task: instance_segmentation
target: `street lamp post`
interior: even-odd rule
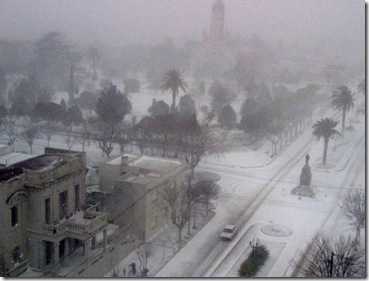
[[[253,238],[249,243],[250,247],[254,250],[258,247],[259,241],[259,239],[257,238]]]
[[[331,254],[330,264],[330,268],[329,277],[333,277],[333,259],[335,255],[335,254],[333,251]]]

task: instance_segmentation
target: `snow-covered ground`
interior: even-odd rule
[[[290,262],[302,252],[308,241],[320,230],[337,234],[354,234],[353,229],[341,215],[337,204],[340,196],[349,188],[365,188],[365,180],[364,138],[365,130],[364,115],[355,116],[353,124],[354,131],[346,131],[344,140],[330,141],[328,155],[328,164],[323,168],[321,162],[323,143],[313,140],[310,129],[289,144],[285,150],[272,159],[269,154],[271,144],[267,142],[256,151],[246,147],[234,151],[230,151],[217,158],[208,157],[199,165],[198,170],[215,172],[221,177],[218,183],[221,188],[221,194],[215,204],[215,215],[184,248],[178,252],[169,250],[177,247],[175,239],[167,241],[168,250],[162,259],[158,258],[163,255],[163,247],[154,247],[152,257],[148,262],[149,276],[164,277],[214,276],[236,277],[239,264],[246,258],[250,250],[249,243],[255,236],[271,250],[271,257],[257,276],[276,277],[289,276],[291,272]],[[319,191],[315,199],[294,196],[289,193],[299,182],[300,173],[305,161],[304,156],[308,152],[310,156],[310,165],[312,169],[312,183]],[[172,95],[166,94],[144,92],[130,95],[134,110],[132,115],[145,116],[154,96],[157,100],[163,99],[170,105]],[[219,234],[224,224],[236,223],[240,231],[237,238],[229,243],[219,241]],[[101,150],[93,143],[86,148],[88,165],[92,166],[107,160],[101,156]],[[63,136],[54,135],[50,143],[51,147],[67,148]],[[42,154],[47,139],[37,139],[34,145],[34,154]],[[131,253],[116,269],[120,269],[137,260],[136,253]],[[29,151],[28,147],[22,140],[16,140],[16,151]],[[159,245],[163,235],[159,234],[149,242]],[[81,145],[75,143],[71,150],[81,150]],[[112,155],[120,155],[119,150],[117,146]],[[255,198],[263,199],[259,207]],[[175,228],[169,228],[164,231],[175,232]],[[2,135],[2,143],[7,139]],[[295,158],[296,153],[300,156]]]

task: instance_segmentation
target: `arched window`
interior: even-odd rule
[[[12,208],[11,206],[11,226],[13,227],[17,225],[18,223],[18,210],[17,206],[13,206]]]
[[[14,263],[19,262],[20,262],[21,254],[20,248],[18,246],[14,248],[13,253],[13,261]]]

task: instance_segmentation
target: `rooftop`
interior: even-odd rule
[[[20,162],[24,161],[28,159],[34,158],[37,156],[35,155],[27,154],[16,152],[12,152],[2,155],[0,155],[0,166],[8,166],[13,165]]]
[[[145,156],[135,155],[129,154],[125,154],[121,156],[111,160],[106,164],[115,165],[122,165],[122,157],[128,157],[128,166],[132,166],[148,170],[162,172],[168,172],[176,168],[182,164],[180,161],[168,159],[157,158]]]
[[[132,173],[125,176],[123,176],[120,178],[126,182],[127,182],[146,185],[151,182],[156,180],[157,178],[161,177],[161,175],[150,172],[148,173],[142,172],[138,174],[136,174]]]
[[[176,168],[182,164],[180,161],[164,159],[159,158],[155,158],[144,156],[143,156],[136,160],[134,161],[133,165],[137,167],[149,170],[163,172],[167,172],[172,170]]]
[[[50,167],[57,163],[59,156],[53,155],[42,155],[37,157],[25,160],[25,161],[20,162],[8,167],[1,169],[0,176],[0,181],[5,181],[17,176],[23,173],[23,169],[25,169],[33,171],[39,171]]]

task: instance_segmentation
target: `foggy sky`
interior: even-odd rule
[[[73,41],[82,41],[88,44],[98,42],[117,45],[135,43],[157,43],[167,38],[173,38],[177,44],[189,39],[200,39],[204,28],[209,29],[212,0],[0,0],[0,38],[11,39],[36,39],[46,32],[51,31],[60,31]],[[305,42],[328,42],[344,46],[364,46],[365,34],[365,2],[361,0],[224,0],[226,8],[226,28],[233,33],[238,33],[242,36],[248,36],[255,33],[263,38],[275,40],[282,39],[288,42],[298,41]]]

